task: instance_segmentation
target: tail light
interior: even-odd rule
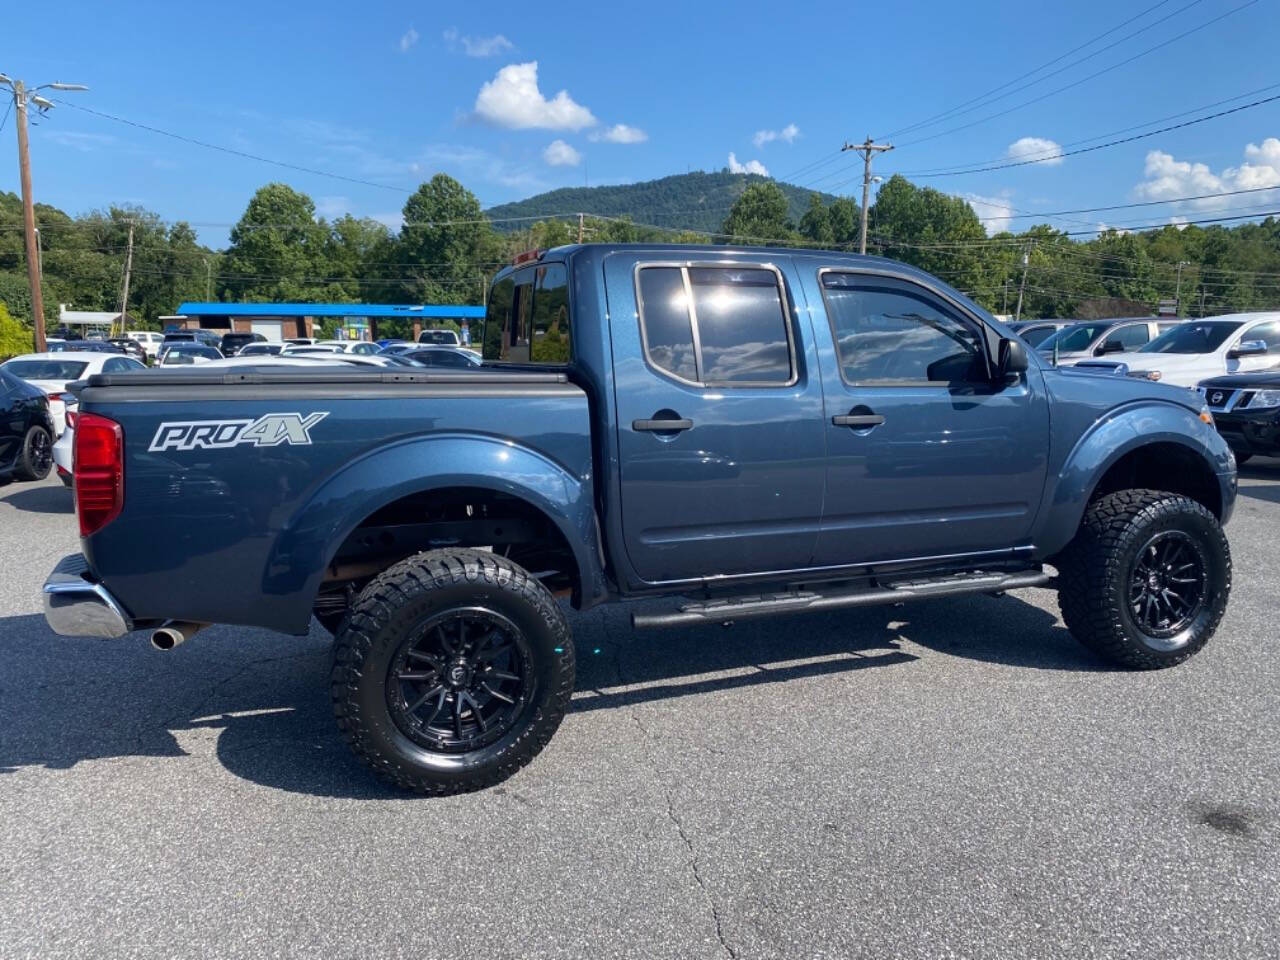
[[[73,449],[73,471],[76,502],[81,536],[86,537],[100,530],[119,515],[123,504],[123,433],[120,424],[96,414],[83,413],[77,419]]]

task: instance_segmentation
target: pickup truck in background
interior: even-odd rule
[[[1202,649],[1223,617],[1232,579],[1225,525],[1236,495],[1235,462],[1198,393],[1141,379],[1050,368],[971,300],[918,270],[885,259],[790,249],[585,244],[551,250],[494,278],[481,337],[485,363],[473,370],[190,368],[93,377],[79,386],[75,481],[83,553],[64,559],[45,584],[46,619],[58,634],[114,637],[145,629],[167,650],[213,622],[306,634],[313,615],[335,636],[330,690],[338,724],[355,752],[388,782],[428,794],[450,793],[494,784],[532,759],[558,728],[574,687],[574,645],[558,595],[580,608],[640,597],[680,597],[669,609],[632,614],[636,627],[677,627],[1041,585],[1056,587],[1068,629],[1098,655],[1136,669],[1171,667]]]

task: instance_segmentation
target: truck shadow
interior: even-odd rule
[[[72,514],[74,510],[74,501],[72,491],[61,484],[41,483],[33,483],[29,485],[24,484],[15,490],[6,490],[2,500],[16,509],[28,512],[52,514]]]
[[[161,757],[193,763],[212,753],[229,772],[263,786],[317,796],[367,799],[405,796],[382,785],[351,755],[334,726],[328,694],[329,638],[316,628],[309,637],[286,637],[241,628],[215,627],[169,654],[152,651],[138,635],[118,642],[53,638],[39,615],[0,619],[0,653],[7,667],[0,677],[0,777],[27,766],[66,770],[83,761],[125,757]],[[1043,610],[1018,600],[983,598],[944,599],[903,608],[877,608],[749,622],[727,630],[715,626],[640,634],[630,629],[627,608],[617,607],[571,615],[578,646],[578,682],[571,713],[625,708],[638,703],[703,694],[909,664],[933,652],[1026,668],[1076,671],[1103,670]]]

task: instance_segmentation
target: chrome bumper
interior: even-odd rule
[[[45,619],[52,630],[61,636],[113,638],[122,636],[134,629],[132,623],[120,605],[102,585],[88,579],[89,567],[83,556],[78,553],[63,558],[48,577],[43,587]]]

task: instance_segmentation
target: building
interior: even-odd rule
[[[454,305],[415,305],[320,303],[243,303],[185,302],[180,305],[177,316],[159,318],[163,327],[173,326],[214,330],[222,333],[234,331],[259,333],[272,342],[289,338],[316,336],[316,322],[322,318],[337,317],[344,319],[343,327],[363,339],[380,340],[379,322],[391,319],[406,319],[412,322],[413,339],[435,322],[453,320],[466,331],[471,322],[484,318],[484,308],[480,306]]]
[[[65,304],[59,304],[58,332],[82,338],[92,331],[105,335],[120,324],[121,316],[120,311],[82,311],[68,310]],[[131,315],[125,314],[126,326],[136,326],[136,320]]]

